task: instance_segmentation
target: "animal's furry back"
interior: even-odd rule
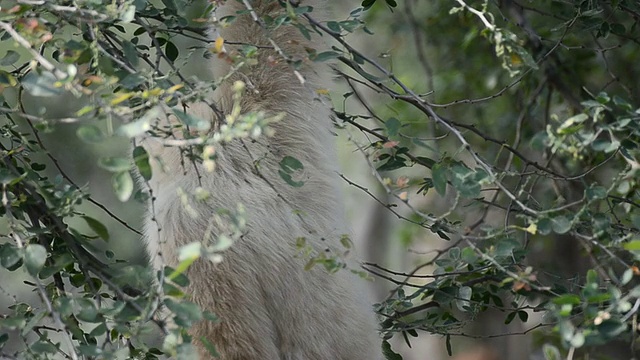
[[[165,263],[176,266],[179,246],[202,239],[206,230],[221,231],[209,221],[218,209],[234,209],[239,202],[246,208],[247,233],[225,253],[223,262],[215,265],[205,260],[198,261],[187,271],[191,284],[188,290],[194,301],[221,317],[219,323],[202,322],[191,329],[194,336],[206,338],[217,346],[223,360],[380,360],[379,342],[365,289],[360,280],[345,270],[331,275],[318,265],[309,271],[303,270],[305,259],[296,256],[296,238],[303,238],[318,251],[339,246],[340,235],[347,233],[335,173],[335,158],[328,107],[315,99],[313,86],[326,72],[305,63],[300,70],[308,82],[303,86],[289,65],[273,50],[261,48],[257,65],[245,70],[241,78],[247,82],[247,90],[242,99],[242,111],[262,110],[272,114],[286,113],[285,119],[273,125],[274,135],[253,141],[234,141],[219,147],[216,172],[208,174],[201,169],[201,185],[213,195],[210,201],[196,205],[197,216],[186,215],[176,190],[190,191],[200,186],[194,164],[181,165],[180,153],[175,149],[146,145],[148,150],[161,159],[166,168],[161,171],[156,161],[150,183],[155,195],[155,222],[149,213],[147,223],[148,247],[152,258],[161,251]],[[263,29],[245,11],[229,27],[219,29],[220,36],[228,40],[258,45],[270,45]],[[309,42],[294,27],[283,26],[268,35],[286,54],[302,57]],[[295,157],[304,164],[304,186],[297,188],[286,184],[278,174],[279,163],[285,155]],[[255,0],[249,2],[257,14],[275,17],[283,11],[278,1]],[[227,0],[216,14],[232,14],[245,8],[241,1]],[[229,110],[231,91],[229,86],[222,86],[216,100],[223,110]],[[215,119],[209,106],[194,103],[189,111],[200,117]],[[326,1],[301,1],[320,9]],[[213,67],[224,67],[219,61],[213,60]],[[259,174],[255,166],[255,159],[259,159]],[[163,228],[158,233],[156,223]],[[162,265],[156,257],[156,267]]]

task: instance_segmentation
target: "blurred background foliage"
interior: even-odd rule
[[[471,1],[368,0],[337,2],[328,21],[319,21],[311,9],[291,7],[279,26],[296,26],[324,34],[305,62],[334,64],[336,85],[330,85],[344,168],[341,174],[365,270],[372,275],[385,342],[383,346],[388,359],[479,359],[630,359],[637,355],[638,270],[640,215],[638,193],[640,93],[638,71],[640,5],[635,1]],[[149,289],[138,225],[147,199],[131,179],[133,169],[144,173],[144,157],[129,160],[130,138],[150,129],[154,106],[205,100],[217,83],[208,72],[209,57],[220,55],[220,43],[206,39],[203,28],[216,2],[178,0],[109,2],[77,1],[0,1],[0,69],[3,161],[0,169],[3,191],[0,256],[0,345],[3,358],[152,358],[164,353],[185,359],[194,356],[185,327],[208,316],[179,296],[184,279],[172,278],[164,289]],[[180,324],[178,331],[150,321],[162,301]],[[250,63],[255,48],[243,47],[232,63]],[[164,341],[151,340],[159,327],[165,332]],[[199,119],[186,119],[186,125],[197,126]]]

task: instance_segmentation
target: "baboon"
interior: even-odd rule
[[[272,124],[273,135],[255,139],[238,139],[216,146],[216,170],[208,174],[198,162],[182,161],[180,150],[149,138],[142,141],[152,160],[153,175],[149,183],[155,197],[154,210],[147,215],[146,226],[148,249],[157,269],[164,263],[176,267],[179,247],[203,239],[205,231],[222,231],[210,218],[221,209],[235,209],[239,202],[246,210],[247,225],[244,235],[223,253],[223,261],[217,264],[200,258],[187,271],[190,283],[186,291],[195,303],[219,316],[219,322],[201,321],[189,330],[196,340],[203,337],[216,346],[222,360],[376,360],[382,358],[375,322],[363,281],[345,269],[332,275],[320,265],[304,270],[307,259],[297,255],[296,241],[301,238],[317,252],[340,247],[340,237],[348,232],[341,203],[329,106],[318,98],[316,90],[329,72],[307,60],[297,69],[303,80],[283,58],[282,54],[299,59],[308,57],[304,47],[315,47],[294,25],[267,29],[253,16],[274,18],[286,12],[283,1],[259,0],[246,1],[229,0],[219,3],[215,16],[232,15],[236,17],[228,26],[215,29],[218,35],[237,44],[253,44],[258,46],[257,64],[248,66],[216,90],[214,102],[224,113],[232,106],[233,80],[242,80],[247,86],[241,101],[242,112],[262,111],[271,115],[284,114],[284,118]],[[287,184],[278,173],[279,163],[286,155],[298,159],[303,165],[300,188]],[[200,186],[212,194],[208,200],[191,204],[198,216],[185,213],[177,190],[191,191]],[[219,117],[204,103],[189,104],[187,112],[197,117],[211,120],[215,130],[220,124]],[[313,16],[326,9],[327,0],[302,0],[299,6],[314,6]],[[213,73],[224,74],[230,66],[223,60],[211,59]],[[202,358],[210,357],[204,349],[199,348]]]

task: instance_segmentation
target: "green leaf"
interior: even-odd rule
[[[617,319],[612,318],[604,321],[601,324],[597,326],[598,332],[605,336],[606,339],[612,339],[616,337],[627,330],[627,324],[622,322]]]
[[[26,267],[30,274],[35,276],[42,268],[46,261],[47,256],[47,252],[43,245],[35,244],[30,244],[26,246],[24,259]]]
[[[509,324],[514,320],[517,312],[513,311],[515,312],[510,312],[505,319],[504,324],[508,325]]]
[[[383,164],[376,169],[378,171],[392,171],[398,169],[403,168],[407,166],[403,157],[397,156],[392,156]]]
[[[176,346],[176,359],[192,360],[196,360],[201,358],[198,354],[198,351],[195,346],[191,343],[181,343]],[[179,321],[174,319],[177,324]]]
[[[82,217],[91,229],[99,236],[106,241],[110,240],[109,239],[109,235],[108,230],[104,224],[93,218],[88,216],[82,216]]]
[[[564,234],[570,231],[572,227],[571,223],[566,217],[561,215],[550,219],[551,221],[551,226],[554,232],[558,234]]]
[[[625,109],[625,110],[629,110],[629,111],[633,109],[632,105],[630,104],[624,99],[616,95],[614,95],[613,100],[615,105],[616,105]]]
[[[169,60],[174,61],[178,58],[179,54],[179,50],[178,49],[173,42],[169,41],[167,41],[165,45],[165,54]]]
[[[611,99],[609,95],[605,92],[600,92],[596,97],[596,101],[601,104],[607,104]]]
[[[322,62],[337,58],[341,55],[340,54],[334,51],[326,51],[318,54],[314,56],[312,60],[315,62]]]
[[[0,70],[0,85],[6,86],[8,87],[12,87],[18,84],[18,82],[16,78],[10,73],[6,71],[2,70]]]
[[[162,2],[167,8],[168,9],[173,10],[171,11],[176,11],[178,8],[176,4],[175,0],[162,0]]]
[[[76,299],[76,304],[81,309],[75,314],[80,320],[92,323],[97,323],[102,321],[102,317],[99,313],[95,303],[88,299]]]
[[[572,347],[578,348],[582,347],[585,343],[585,337],[583,333],[584,332],[579,331],[575,333],[570,342],[570,343]]]
[[[2,349],[8,341],[9,339],[9,335],[7,333],[4,333],[0,334],[0,349]]]
[[[29,347],[30,350],[36,353],[41,353],[46,354],[44,353],[53,354],[58,352],[58,351],[57,347],[52,344],[52,343],[44,341],[37,341],[32,344]]]
[[[143,178],[148,181],[152,178],[152,169],[149,162],[149,156],[146,150],[140,146],[136,146],[133,151],[133,158],[138,171]]]
[[[42,171],[46,169],[46,165],[45,164],[41,164],[37,163],[33,162],[35,163],[31,163],[31,169],[35,171]]]
[[[564,305],[568,304],[573,305],[578,305],[581,303],[581,299],[578,295],[570,294],[566,294],[555,298],[552,300],[554,304],[560,305]]]
[[[326,25],[332,31],[339,34],[341,31],[341,29],[339,23],[335,21],[328,21]],[[374,1],[376,0],[372,0]]]
[[[142,75],[137,73],[135,74],[129,74],[127,75],[119,81],[119,85],[129,90],[132,90],[141,85],[145,83],[147,79]]]
[[[631,269],[627,269],[623,274],[620,281],[621,285],[625,285],[631,281],[634,275],[633,270]]]
[[[363,0],[361,4],[362,7],[367,8],[373,5],[376,1],[377,0]]]
[[[203,344],[209,355],[210,355],[214,358],[218,358],[219,354],[216,349],[214,344],[210,342],[207,338],[203,337],[199,339],[202,344]]]
[[[159,118],[160,114],[159,108],[155,107],[146,112],[143,116],[134,121],[124,125],[119,128],[116,132],[118,135],[127,137],[132,138],[136,136],[140,135],[147,131],[151,129],[151,123]]]
[[[479,259],[479,255],[471,248],[470,247],[466,247],[462,249],[460,257],[463,262],[470,264],[474,264]]]
[[[93,144],[102,142],[106,138],[101,129],[94,125],[82,125],[77,129],[76,134],[80,139],[86,143]]]
[[[0,168],[0,182],[4,185],[8,185],[13,183],[17,180],[21,178],[17,176],[7,168]]]
[[[527,313],[529,312],[523,311],[522,310],[517,312],[518,316],[522,322],[527,322],[529,314]]]
[[[279,164],[282,170],[283,170],[287,172],[291,172],[301,170],[303,170],[304,167],[302,163],[297,159],[293,157],[289,156],[285,156],[280,162]]]
[[[603,199],[607,197],[607,189],[601,186],[590,186],[585,192],[586,198],[590,201],[599,199]]]
[[[17,52],[13,50],[8,50],[4,57],[0,60],[0,65],[3,66],[10,66],[12,65],[20,59],[20,54]]]
[[[193,242],[183,246],[179,250],[178,259],[180,262],[172,274],[168,276],[168,279],[173,279],[184,273],[191,265],[195,261],[201,257],[202,253],[202,244],[199,242]]]
[[[469,311],[470,309],[470,302],[472,294],[472,288],[468,286],[463,286],[458,289],[458,297],[455,302],[456,302],[456,306],[462,311]]]
[[[188,302],[176,302],[170,299],[165,299],[164,303],[166,306],[174,315],[173,319],[178,326],[187,327],[185,328],[191,327],[193,323],[200,321],[203,317],[202,311],[196,304]]]
[[[135,16],[136,6],[134,5],[128,5],[125,9],[124,11],[120,11],[120,19],[122,23],[128,23],[134,20]]]
[[[60,314],[60,315],[64,317],[68,317],[73,313],[74,309],[74,305],[71,299],[69,298],[64,297],[60,298],[55,299],[55,304],[56,312],[57,310]]]
[[[119,157],[106,157],[104,158],[100,158],[98,162],[99,166],[104,169],[111,172],[120,172],[127,171],[131,169],[131,163],[130,159]]]
[[[103,352],[101,348],[96,345],[94,345],[80,344],[79,346],[78,344],[78,349],[81,354],[92,357],[96,357],[101,356]]]
[[[543,347],[543,352],[545,360],[563,360],[559,351],[558,348],[553,345],[549,344],[544,344]]]
[[[432,173],[432,178],[434,187],[438,194],[442,196],[446,195],[447,175],[447,169],[443,163],[435,163],[431,169]]]
[[[397,136],[402,125],[400,121],[397,119],[393,117],[392,117],[385,121],[385,126],[387,130],[387,133],[388,137],[393,137]]]
[[[194,116],[187,113],[183,111],[173,108],[172,110],[173,114],[177,117],[179,121],[185,125],[189,126],[191,128],[201,131],[205,131],[209,130],[211,126],[211,122]]]
[[[354,65],[351,67],[363,77],[368,80],[374,83],[380,83],[386,80],[382,77],[376,76],[366,71],[361,67],[357,65],[352,63]],[[344,23],[343,26],[344,28]]]
[[[500,257],[513,257],[513,252],[522,247],[521,246],[520,242],[513,238],[509,237],[503,239],[496,244],[495,249],[495,256]]]
[[[167,278],[171,277],[171,281],[179,286],[183,287],[187,287],[190,283],[188,277],[184,274],[179,274],[172,268],[168,266],[165,266],[163,270],[164,270],[164,274],[166,278]],[[198,255],[199,256],[195,258],[197,259],[200,256]]]
[[[74,275],[70,277],[70,283],[75,287],[79,287],[83,286],[86,282],[87,279],[86,278],[84,274],[80,273],[76,274],[74,274]]]
[[[403,359],[401,355],[393,351],[390,344],[386,339],[382,343],[382,351],[384,356],[386,360],[401,360]]]
[[[453,186],[463,197],[470,198],[475,198],[479,196],[481,189],[481,182],[487,174],[483,172],[482,173],[472,170],[461,164],[454,164],[450,169],[453,176],[451,182]]]
[[[127,40],[123,40],[122,43],[122,49],[124,57],[128,62],[131,66],[136,67],[139,65],[139,61],[138,52],[134,44]]]
[[[620,35],[624,35],[626,31],[626,29],[624,25],[619,23],[612,23],[614,24],[610,24],[610,29],[613,34]]]
[[[75,260],[71,254],[67,252],[60,254],[56,254],[55,252],[51,254],[51,259],[53,259],[53,264],[49,265],[39,272],[39,276],[41,279],[45,279],[51,276],[55,273],[60,271],[64,268],[72,264]]]
[[[302,181],[295,181],[292,176],[293,173],[301,172],[304,168],[303,164],[297,159],[290,156],[286,156],[279,162],[280,168],[278,172],[282,179],[288,184],[294,187],[302,187],[305,183]]]
[[[547,235],[551,233],[552,231],[552,223],[550,219],[545,217],[538,219],[538,220],[536,224],[537,228],[537,232],[542,235]]]
[[[148,287],[153,280],[153,275],[151,270],[146,267],[135,265],[127,265],[125,266],[121,266],[116,269],[114,268],[112,273],[114,282],[119,285],[142,289],[144,287]]]
[[[232,238],[226,235],[222,234],[223,235],[219,235],[216,242],[213,246],[209,247],[209,250],[212,251],[218,252],[226,250],[232,246],[234,242]]]
[[[39,97],[51,97],[60,95],[64,93],[64,91],[58,83],[57,78],[51,73],[47,71],[43,71],[40,75],[35,71],[31,71],[22,78],[21,83],[26,91],[30,93],[31,95]]]
[[[431,169],[436,163],[433,159],[427,158],[428,157],[417,156],[416,159],[419,160],[419,164]]]
[[[636,251],[640,250],[640,240],[633,240],[629,242],[624,244],[623,247],[627,250],[632,251]]]
[[[133,191],[134,185],[132,177],[128,171],[124,171],[114,174],[112,181],[112,185],[115,191],[116,195],[119,200],[123,202],[127,201],[130,197]]]
[[[11,271],[15,270],[21,266],[21,262],[23,258],[23,255],[19,248],[9,243],[0,244],[0,265],[7,269]]]
[[[353,247],[353,243],[351,239],[350,239],[348,235],[343,235],[342,237],[341,235],[340,241],[341,245],[346,249],[350,249]]]
[[[26,323],[26,319],[22,316],[18,316],[16,317],[0,317],[0,329],[13,330],[20,330],[24,327]]]

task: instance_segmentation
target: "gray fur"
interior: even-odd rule
[[[217,147],[217,168],[212,174],[200,169],[202,187],[213,194],[210,201],[193,205],[199,216],[186,215],[176,191],[179,187],[189,193],[199,186],[194,163],[182,166],[179,151],[146,141],[144,145],[153,157],[158,157],[165,166],[163,171],[157,161],[152,161],[153,177],[149,183],[154,193],[156,224],[150,212],[146,222],[148,249],[158,269],[163,263],[156,255],[161,252],[165,263],[176,266],[178,247],[201,239],[206,228],[211,226],[211,215],[218,209],[235,209],[239,202],[246,208],[247,233],[223,254],[224,260],[217,265],[201,258],[187,271],[191,284],[187,290],[193,301],[220,316],[220,323],[200,322],[191,329],[192,336],[206,338],[217,346],[223,360],[381,360],[379,339],[363,281],[347,270],[330,275],[319,265],[306,272],[303,268],[307,259],[296,257],[295,239],[303,236],[317,252],[330,247],[340,248],[339,239],[347,230],[339,192],[329,108],[314,98],[313,85],[328,74],[307,64],[300,71],[309,83],[303,87],[285,62],[269,63],[268,57],[279,58],[273,51],[261,50],[258,66],[250,67],[241,78],[248,81],[248,88],[242,100],[242,111],[262,110],[272,114],[286,113],[286,117],[273,125],[274,135],[256,140],[238,140]],[[255,44],[267,44],[263,31],[247,14],[219,33],[226,39]],[[278,162],[286,155],[299,159],[304,165],[304,186],[296,188],[285,183],[278,174]],[[285,27],[270,34],[286,53],[303,55],[306,41],[295,28]],[[281,11],[277,1],[255,0],[250,2],[259,15]],[[222,109],[229,109],[231,90],[227,84],[219,89],[215,99]],[[215,120],[213,112],[205,104],[194,104],[188,111],[199,117]],[[218,12],[233,13],[242,7],[240,2],[228,0]],[[325,1],[314,0],[301,2],[321,9]],[[254,159],[260,159],[260,174],[255,174]],[[219,60],[212,60],[214,67],[224,68]],[[162,226],[159,236],[156,225]],[[202,350],[203,358],[210,357]]]

